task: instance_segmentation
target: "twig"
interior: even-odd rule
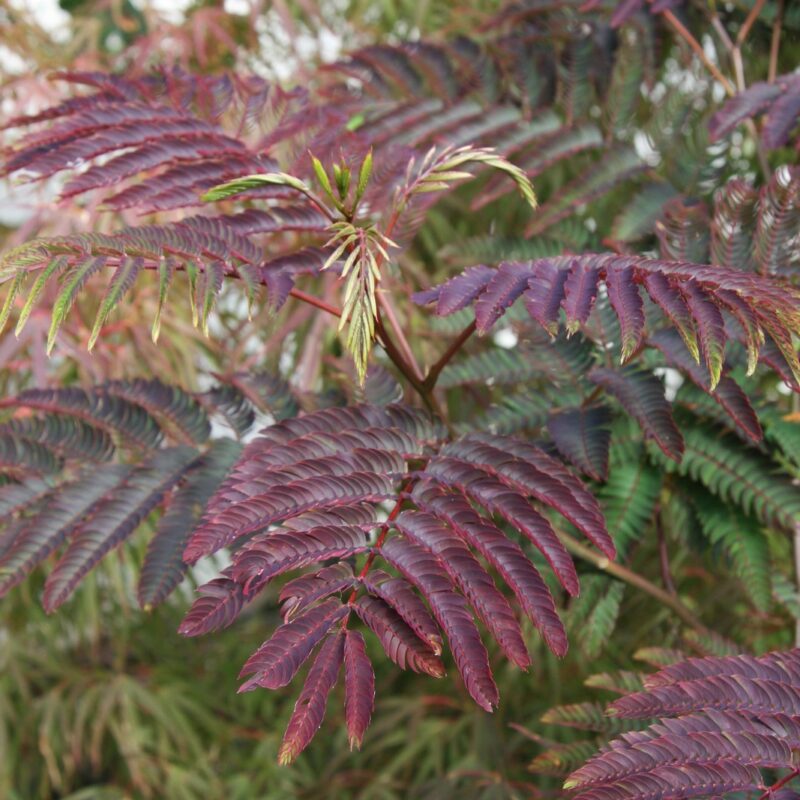
[[[740,48],[744,43],[749,33],[765,4],[767,0],[757,0],[756,4],[753,7],[748,15],[737,36],[737,47]]]
[[[737,88],[740,93],[745,91],[747,87],[741,50],[741,46],[744,42],[747,34],[755,18],[743,27],[744,35],[740,32],[735,44],[730,37],[715,10],[709,16],[712,26],[717,33],[731,60],[735,75]],[[771,172],[768,159],[761,142],[757,126],[752,119],[747,119],[744,124],[756,145],[756,152],[760,168],[765,180],[770,180]],[[752,11],[756,11],[759,6],[754,6]]]
[[[571,536],[559,530],[558,534],[565,545],[573,554],[593,564],[600,569],[627,583],[636,587],[655,598],[671,609],[687,624],[703,635],[710,635],[711,632],[676,595],[671,594],[635,572],[582,544]]]
[[[788,783],[800,774],[800,768],[794,768],[791,772],[769,787],[766,790],[759,798],[759,800],[766,800],[771,797],[774,793],[776,791]]]
[[[412,369],[419,380],[423,381],[423,375],[403,330],[400,324],[389,297],[385,293],[377,292],[377,303],[380,308],[391,325],[397,337],[398,347],[403,354],[405,359]]]
[[[702,46],[691,33],[670,10],[666,10],[661,13],[674,30],[690,47],[695,53],[715,79],[721,84],[729,96],[734,96],[736,93],[736,89],[713,62],[707,56]]]
[[[476,331],[476,322],[473,320],[470,324],[466,326],[452,343],[441,357],[429,370],[423,381],[424,386],[430,391],[434,388],[439,376],[441,372],[455,354],[471,336]]]
[[[406,497],[406,493],[411,483],[410,479],[404,482],[399,491],[397,500],[394,507],[387,518],[383,523],[379,534],[364,564],[357,577],[357,582],[366,576],[376,557],[378,549],[380,548],[387,536],[392,523],[400,513],[402,505]],[[347,601],[347,605],[352,605],[356,598],[358,587],[354,587]]]
[[[338,318],[341,317],[341,311],[334,306],[314,296],[293,287],[288,294],[293,297],[322,310]]]
[[[774,82],[777,75],[779,50],[784,10],[784,0],[778,0],[778,5],[776,19],[772,31],[768,77],[769,82]]]
[[[656,526],[658,541],[659,554],[661,569],[662,581],[666,590],[673,596],[677,596],[677,591],[671,573],[669,560],[669,556],[665,534],[661,519],[660,509],[656,516]]]

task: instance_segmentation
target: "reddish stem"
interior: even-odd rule
[[[776,791],[792,780],[800,774],[800,768],[796,768],[771,786],[767,788],[765,792],[760,796],[758,800],[767,800]]]
[[[675,32],[686,42],[717,81],[722,85],[729,96],[734,96],[736,92],[735,88],[730,82],[720,71],[717,67],[707,56],[702,46],[691,33],[675,15],[669,9],[661,12]]]
[[[429,391],[434,388],[440,374],[444,368],[458,351],[476,330],[476,322],[473,320],[470,324],[465,327],[458,336],[451,344],[442,356],[430,369],[423,382],[424,387]]]
[[[412,481],[408,480],[400,487],[399,496],[394,507],[386,520],[382,525],[381,530],[369,555],[357,577],[357,581],[363,579],[368,572],[377,557],[377,550],[381,547],[387,536],[392,523],[399,514],[403,503],[405,499],[405,494]],[[353,603],[357,595],[358,587],[354,587],[347,601],[348,606]]]
[[[341,317],[341,311],[334,306],[312,295],[293,287],[288,294],[293,297],[327,312],[337,317]]]

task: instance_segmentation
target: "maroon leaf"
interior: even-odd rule
[[[426,598],[437,621],[446,634],[458,669],[471,696],[485,710],[492,711],[499,699],[497,689],[492,676],[487,653],[464,598],[454,590],[444,569],[435,557],[409,541],[394,536],[382,545],[381,553],[386,560],[394,566],[410,581],[417,586]]]
[[[683,438],[672,417],[670,406],[664,395],[664,389],[660,380],[653,374],[635,367],[628,367],[618,370],[596,367],[588,375],[589,380],[602,387],[616,398],[620,403],[637,421],[647,437],[653,439],[666,456],[680,463],[684,447]]]
[[[443,666],[437,655],[431,648],[429,643],[421,640],[392,607],[378,597],[360,596],[353,604],[353,609],[364,623],[369,627],[378,638],[387,656],[402,669],[410,669],[416,672],[422,672],[437,678],[445,674]]]
[[[605,527],[605,522],[596,500],[577,478],[566,470],[563,465],[534,446],[509,437],[495,436],[491,434],[473,434],[461,440],[450,444],[441,449],[442,454],[462,459],[489,471],[495,477],[512,488],[524,494],[532,496],[541,502],[555,509],[582,531],[593,543],[610,557],[614,556],[614,545]]]
[[[693,360],[677,334],[668,330],[662,330],[650,337],[650,343],[661,351],[669,364],[687,374],[693,383],[712,397],[729,415],[737,427],[756,443],[762,440],[763,434],[758,418],[745,393],[734,379],[723,374],[716,388],[712,390],[710,384],[710,378],[706,370]]]
[[[227,578],[216,578],[200,587],[198,591],[201,596],[195,601],[177,631],[184,636],[197,636],[227,627],[237,618],[247,600],[253,598],[253,594],[246,598],[241,584]]]
[[[319,600],[344,591],[355,585],[355,576],[350,565],[345,562],[339,562],[310,574],[299,577],[285,584],[280,593],[279,599],[283,605],[282,610],[284,621],[288,621],[310,605]]]
[[[565,312],[567,329],[571,334],[586,323],[596,298],[599,275],[599,270],[595,265],[574,262],[568,271],[568,276],[564,285],[564,294],[563,307]]]
[[[442,639],[439,630],[424,603],[414,591],[412,586],[402,578],[394,577],[380,570],[371,569],[361,580],[366,590],[372,595],[381,599],[395,611],[415,634],[437,655],[442,654]]]
[[[340,630],[333,635],[327,637],[321,646],[308,675],[289,722],[278,755],[279,764],[288,765],[308,746],[322,723],[329,695],[337,680],[339,671],[344,658],[344,649],[345,641],[344,632]]]
[[[533,274],[528,263],[514,263],[504,262],[499,267],[475,302],[475,315],[478,333],[486,333],[502,315],[525,291],[528,287],[528,282]]]
[[[247,660],[240,673],[240,677],[251,675],[240,687],[239,692],[250,691],[259,686],[272,689],[287,685],[292,679],[313,650],[335,623],[347,617],[350,608],[334,599],[329,599],[291,621],[280,626],[270,638]]]
[[[606,283],[610,302],[619,319],[621,335],[621,359],[623,363],[631,357],[641,344],[644,332],[644,308],[635,277],[635,273],[632,267],[620,269],[609,270],[606,277]]]
[[[375,698],[375,674],[365,648],[364,638],[361,633],[347,630],[345,634],[344,656],[345,676],[345,716],[350,749],[360,748],[363,737],[371,719]]]
[[[475,610],[480,618],[498,642],[509,659],[524,670],[531,664],[519,625],[505,597],[500,593],[489,575],[460,539],[450,529],[434,516],[418,511],[403,511],[395,521],[396,528],[408,538],[436,556]]]
[[[557,335],[559,314],[564,293],[565,283],[570,273],[566,270],[559,269],[545,262],[533,277],[528,280],[529,289],[525,292],[525,304],[529,314],[552,336]]]
[[[534,566],[516,543],[512,541],[493,524],[479,515],[463,495],[446,492],[434,486],[418,484],[414,491],[414,501],[423,509],[445,521],[494,567],[514,592],[522,608],[539,630],[550,648],[560,657],[567,652],[567,639],[565,630],[559,618],[549,589]]]
[[[606,481],[608,474],[608,459],[609,455],[611,414],[605,406],[594,407],[569,409],[551,415],[547,423],[548,431],[560,453],[583,472],[598,481]]]
[[[310,528],[299,533],[285,531],[271,532],[256,537],[236,553],[231,570],[233,579],[244,584],[246,595],[252,581],[260,583],[285,572],[332,558],[344,558],[367,550],[367,538],[362,528],[347,526]]]
[[[573,596],[579,593],[577,573],[571,558],[547,519],[536,511],[524,496],[514,491],[501,481],[495,479],[483,470],[466,461],[446,456],[438,456],[428,464],[426,474],[441,481],[442,485],[456,487],[480,504],[491,513],[500,515],[527,538],[542,552],[564,588]]]
[[[746,119],[757,115],[770,106],[773,101],[781,94],[781,87],[776,83],[759,82],[752,85],[745,91],[738,94],[726,102],[724,106],[711,117],[709,128],[712,140],[717,140],[728,134],[739,124]]]

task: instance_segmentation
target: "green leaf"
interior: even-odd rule
[[[4,330],[14,304],[14,302],[19,293],[27,273],[21,270],[15,275],[7,294],[0,312],[0,333]]]
[[[114,273],[112,277],[94,322],[88,345],[89,351],[93,349],[102,327],[110,313],[133,285],[139,273],[143,267],[144,262],[143,258],[124,258]]]
[[[67,258],[63,255],[52,260],[48,265],[37,277],[27,299],[18,319],[14,335],[19,336],[31,313],[33,308],[50,278],[54,275],[59,273],[67,265]]]
[[[232,180],[214,187],[204,194],[201,199],[206,202],[219,201],[265,185],[279,185],[288,186],[306,194],[310,192],[309,187],[300,179],[286,173],[278,172],[274,173],[254,174]]]
[[[372,172],[373,162],[373,152],[371,148],[363,160],[359,173],[356,195],[356,203],[358,203],[362,197],[366,189]]]
[[[56,300],[53,310],[50,328],[48,333],[47,346],[48,355],[52,350],[59,328],[63,323],[73,304],[77,295],[91,276],[105,266],[107,260],[105,256],[88,257],[74,266],[67,274],[64,287]]]
[[[160,333],[161,319],[162,312],[166,301],[169,288],[173,278],[176,266],[174,259],[168,257],[159,261],[159,290],[157,311],[152,325],[151,336],[153,342],[157,342]]]

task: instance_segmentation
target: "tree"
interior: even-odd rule
[[[479,707],[491,712],[501,700],[494,674],[504,660],[524,671],[532,665],[532,626],[552,653],[563,658],[570,640],[591,660],[649,635],[616,624],[647,597],[674,638],[682,624],[706,656],[728,635],[741,650],[790,645],[787,621],[797,597],[786,564],[800,521],[795,394],[800,391],[797,178],[788,147],[800,110],[800,83],[782,67],[781,33],[798,22],[779,2],[719,14],[680,3],[529,3],[505,6],[474,30],[391,44],[371,43],[316,71],[306,87],[283,87],[243,73],[203,74],[167,67],[137,75],[71,71],[59,75],[77,90],[56,106],[11,120],[8,129],[25,131],[7,150],[5,175],[64,176],[60,197],[73,209],[99,194],[107,211],[92,230],[41,235],[7,251],[0,264],[7,289],[1,318],[23,331],[36,308],[48,308],[50,321],[38,344],[58,353],[59,330],[86,336],[90,350],[124,342],[108,323],[132,295],[153,308],[152,341],[165,329],[169,351],[181,341],[179,291],[188,292],[192,322],[212,340],[229,319],[242,326],[211,382],[179,387],[166,371],[153,377],[104,375],[98,383],[15,389],[0,405],[10,411],[0,437],[5,475],[0,590],[7,593],[60,550],[44,582],[43,604],[48,613],[66,603],[106,555],[136,535],[149,534],[136,593],[145,611],[165,601],[202,558],[229,553],[231,561],[203,585],[178,630],[187,637],[212,633],[279,600],[282,620],[243,665],[241,691],[283,688],[310,662],[278,756],[287,764],[310,744],[340,676],[350,747],[360,747],[373,714],[377,645],[397,666],[438,679],[450,670]],[[765,788],[767,769],[791,768],[793,700],[798,689],[791,654],[693,663],[648,679],[653,687],[675,683],[694,703],[667,696],[614,706],[701,714],[697,748],[681,747],[682,728],[651,729],[668,754],[656,758],[640,736],[626,735],[631,761],[603,754],[567,782],[602,797],[678,797]],[[722,611],[709,589],[698,591],[686,554],[708,560],[739,600]],[[714,716],[730,675],[770,695],[738,715]],[[705,32],[726,49],[713,59],[699,41]]]

